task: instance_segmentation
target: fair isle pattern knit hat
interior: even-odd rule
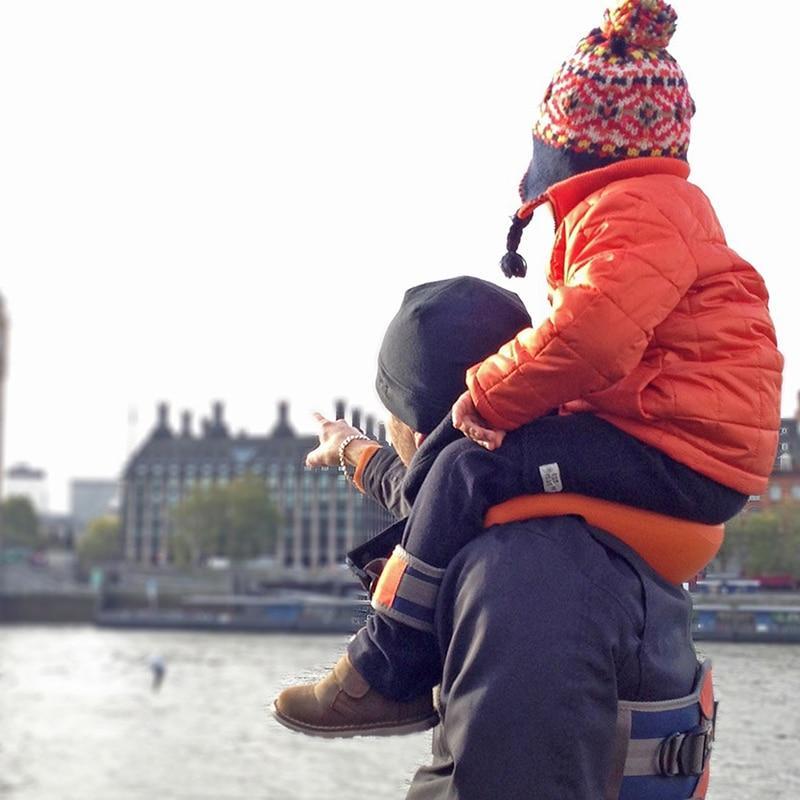
[[[683,72],[666,48],[676,28],[677,15],[671,6],[661,0],[624,0],[616,8],[606,10],[602,26],[593,30],[579,42],[576,52],[554,75],[539,109],[539,116],[533,128],[533,159],[520,185],[520,193],[524,204],[515,215],[501,267],[507,276],[523,276],[526,270],[524,259],[516,253],[522,231],[549,187],[576,174],[603,167],[620,160],[642,157],[687,158],[691,119],[695,109]]]

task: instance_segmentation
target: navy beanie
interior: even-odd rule
[[[465,376],[468,368],[484,360],[523,329],[531,326],[531,319],[518,295],[486,281],[471,277],[461,277],[419,285],[407,290],[399,310],[386,331],[379,354],[376,390],[385,407],[396,417],[420,433],[430,433],[449,411],[455,401],[466,389]]]

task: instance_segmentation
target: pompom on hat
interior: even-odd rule
[[[606,39],[612,40],[616,37],[627,43],[631,43],[644,49],[653,50],[666,49],[676,28],[677,16],[672,7],[658,0],[626,0],[614,9],[606,9],[601,30]]]
[[[666,49],[676,28],[677,14],[664,0],[625,0],[617,6],[606,10],[601,27],[594,29],[578,43],[575,54],[559,68],[548,87],[533,129],[533,158],[520,184],[520,194],[524,204],[514,216],[501,266],[507,277],[522,276],[526,273],[526,262],[516,251],[524,228],[529,221],[534,207],[542,202],[549,187],[574,175],[627,159],[643,157],[687,158],[691,123],[695,108],[685,77],[679,65]]]

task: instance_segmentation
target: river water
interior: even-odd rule
[[[273,721],[267,712],[274,693],[298,677],[316,677],[332,664],[345,647],[345,637],[217,634],[169,632],[116,632],[90,627],[0,627],[0,797],[16,800],[342,800],[402,798],[416,766],[429,758],[430,733],[397,738],[340,741],[311,739],[287,732]],[[713,661],[721,712],[710,800],[797,800],[800,796],[800,646],[709,644],[701,648]],[[152,691],[149,662],[154,654],[163,658],[168,669],[161,691]]]

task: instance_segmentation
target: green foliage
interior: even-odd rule
[[[727,524],[725,541],[717,559],[721,567],[725,571],[737,570],[747,576],[770,575],[791,575],[800,579],[800,508],[787,506],[760,512],[746,511]]]
[[[78,543],[77,549],[78,557],[83,566],[93,566],[116,560],[121,557],[121,531],[119,519],[114,516],[104,516],[91,521]]]
[[[28,498],[19,496],[11,496],[2,502],[2,526],[4,547],[21,547],[35,549],[41,546],[43,542],[40,534],[38,520],[34,507]]]
[[[226,557],[237,561],[273,552],[278,531],[279,515],[263,480],[253,476],[243,476],[223,485],[199,487],[181,501],[173,511],[172,555],[176,563],[183,565],[197,565],[214,556]]]

